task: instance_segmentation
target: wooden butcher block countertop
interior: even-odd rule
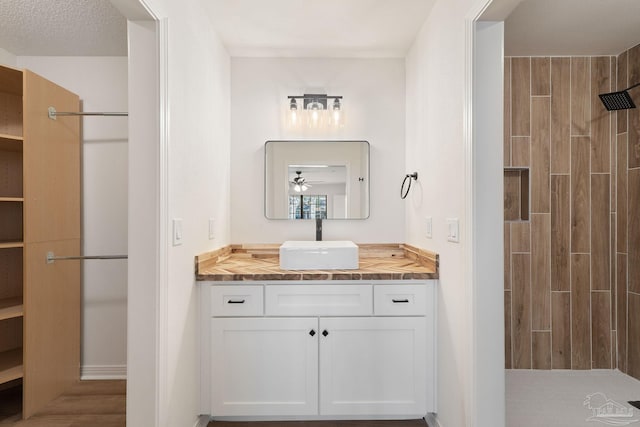
[[[311,280],[415,280],[438,279],[439,263],[439,256],[433,252],[403,244],[359,244],[359,268],[355,270],[281,270],[279,266],[279,244],[244,244],[240,245],[232,245],[196,256],[195,263],[197,281],[271,281],[284,280],[288,281]]]

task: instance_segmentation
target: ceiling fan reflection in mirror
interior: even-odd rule
[[[293,180],[289,183],[293,185],[294,191],[299,192],[303,192],[307,190],[311,187],[311,185],[307,183],[305,178],[301,176],[302,172],[303,171],[296,171],[297,176],[293,178]]]

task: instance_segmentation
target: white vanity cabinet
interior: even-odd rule
[[[211,379],[212,383],[211,414],[223,416],[239,416],[256,415],[265,416],[316,415],[318,410],[318,318],[213,318],[211,322]]]
[[[423,317],[396,317],[392,318],[372,317],[354,318],[320,318],[321,333],[319,349],[320,383],[320,413],[324,415],[417,415],[424,416],[426,412],[426,354],[427,356],[425,322]]]
[[[335,419],[416,418],[435,411],[435,296],[437,280],[404,282],[297,282],[293,283],[271,282],[252,285],[229,283],[204,282],[202,288],[202,413],[224,419]]]

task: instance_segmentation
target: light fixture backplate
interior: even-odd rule
[[[308,105],[314,102],[317,102],[323,106],[323,110],[327,110],[327,94],[304,94],[303,104],[305,111],[308,107]]]

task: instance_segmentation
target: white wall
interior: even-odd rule
[[[315,238],[315,225],[310,221],[267,220],[264,216],[264,143],[269,140],[303,139],[366,140],[371,144],[371,202],[369,219],[328,221],[323,224],[323,239],[348,239],[358,242],[404,242],[405,202],[399,198],[401,180],[407,172],[404,153],[405,127],[404,117],[405,77],[404,61],[400,59],[327,59],[231,58],[231,213],[231,242],[236,243],[277,243],[289,239],[307,240]],[[345,128],[329,131],[293,131],[286,128],[283,117],[286,111],[287,96],[314,93],[311,89],[322,89],[331,95],[343,95],[346,123]]]
[[[168,32],[168,101],[169,115],[168,182],[168,218],[181,218],[183,222],[183,242],[181,246],[169,246],[168,251],[168,287],[166,291],[166,301],[160,301],[160,310],[167,309],[166,331],[160,330],[166,345],[166,371],[159,374],[166,379],[166,389],[159,391],[163,395],[160,405],[166,401],[166,406],[158,409],[166,415],[161,417],[160,426],[194,426],[199,412],[199,361],[198,286],[195,281],[193,256],[229,244],[230,151],[229,140],[230,65],[228,54],[217,37],[198,0],[177,2],[170,0],[149,0],[148,4],[159,18],[167,18]],[[208,218],[215,218],[215,240],[208,240]]]
[[[407,170],[418,170],[420,179],[408,199],[406,221],[406,240],[411,244],[433,250],[440,254],[440,280],[438,310],[438,420],[443,427],[482,425],[476,423],[469,411],[470,396],[467,388],[478,366],[468,369],[468,361],[472,352],[472,333],[469,329],[469,297],[465,280],[465,249],[468,242],[452,243],[447,241],[445,218],[456,218],[460,219],[461,235],[464,236],[465,200],[464,92],[465,88],[465,16],[471,8],[473,0],[438,0],[419,34],[406,59],[407,77],[407,139],[406,156]],[[433,239],[427,239],[424,233],[426,216],[433,217]],[[503,311],[500,303],[496,302],[496,310]],[[496,354],[503,352],[503,348],[497,348]]]
[[[100,255],[127,254],[127,159],[128,121],[126,117],[83,117],[82,122],[82,251],[84,255]],[[82,351],[81,360],[83,377],[126,376],[127,260],[88,260],[82,262]],[[79,95],[83,111],[127,111],[127,57],[32,57],[18,56],[17,67],[29,69]]]
[[[17,67],[17,59],[15,55],[8,51],[4,49],[0,48],[0,64],[12,67]]]

